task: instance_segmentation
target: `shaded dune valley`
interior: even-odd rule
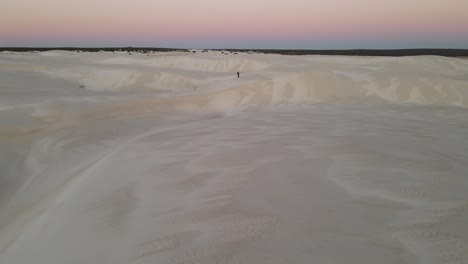
[[[0,263],[11,264],[98,264],[191,264],[382,263],[467,264],[468,258],[468,59],[436,56],[379,57],[255,54],[213,51],[205,52],[101,53],[58,51],[37,52],[0,52]]]

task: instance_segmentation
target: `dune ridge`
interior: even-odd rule
[[[21,71],[25,73],[38,74],[65,82],[70,86],[67,93],[82,95],[84,101],[77,103],[91,106],[81,110],[73,107],[74,102],[67,102],[66,97],[62,100],[44,101],[31,106],[32,117],[56,122],[91,117],[110,117],[124,114],[152,112],[206,112],[215,111],[228,112],[237,108],[271,105],[283,102],[315,102],[337,100],[375,98],[396,103],[413,103],[423,105],[438,105],[468,107],[468,86],[466,75],[468,64],[467,60],[430,56],[391,58],[359,58],[318,56],[314,57],[291,57],[276,55],[231,55],[226,59],[224,55],[186,54],[153,55],[137,54],[133,56],[126,55],[100,54],[100,57],[89,54],[77,54],[61,51],[50,51],[37,54],[15,55],[6,55],[2,67],[9,70]],[[52,60],[49,64],[32,63],[29,58],[44,56]],[[16,130],[10,127],[2,127],[0,134],[14,134]],[[24,127],[17,129],[18,133],[38,130]],[[239,71],[243,74],[241,79],[235,78],[235,71]],[[107,106],[105,102],[114,100],[118,103]],[[74,64],[64,63],[67,59],[74,59]],[[144,97],[139,93],[148,93]]]
[[[468,94],[468,60],[431,56],[389,58],[370,57],[291,56],[218,52],[196,53],[75,53],[63,51],[49,51],[40,53],[0,53],[0,263],[290,263],[367,263],[464,263],[468,255],[466,225],[468,204],[466,172],[468,156],[467,120]]]

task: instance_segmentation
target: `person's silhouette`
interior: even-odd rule
[[[240,77],[240,73],[238,71],[237,73],[238,79]]]

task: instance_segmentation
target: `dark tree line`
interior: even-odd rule
[[[364,49],[342,50],[309,50],[305,49],[301,50],[273,49],[212,49],[216,51],[229,52],[236,54],[240,52],[270,54],[295,55],[334,55],[357,56],[409,56],[432,55],[451,57],[468,57],[468,49],[379,49]],[[41,52],[45,51],[58,50],[80,52],[137,52],[141,53],[162,52],[171,52],[175,51],[180,52],[190,52],[190,49],[160,48],[139,47],[105,48],[87,48],[65,47],[44,47],[40,48],[28,47],[0,47],[0,51],[23,52]],[[206,49],[201,51],[203,52],[210,51]]]

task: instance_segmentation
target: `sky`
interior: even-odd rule
[[[86,47],[128,47],[219,48],[273,48],[296,49],[342,49],[365,48],[387,49],[396,48],[468,48],[468,0],[28,0],[0,0],[0,46],[55,47],[63,46]]]

